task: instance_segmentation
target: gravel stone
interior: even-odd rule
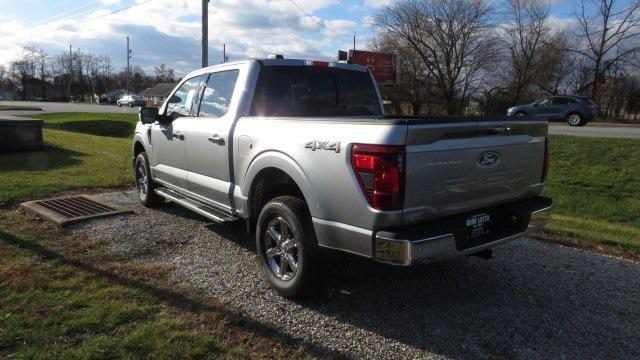
[[[171,268],[170,278],[175,281],[225,303],[231,308],[250,318],[278,327],[290,335],[355,358],[387,359],[464,358],[640,358],[640,264],[528,239],[519,240],[495,249],[493,260],[487,261],[476,258],[465,258],[413,268],[397,268],[342,254],[328,253],[323,257],[327,280],[317,286],[317,294],[307,301],[295,302],[283,298],[267,286],[255,254],[255,241],[244,234],[243,226],[219,226],[170,202],[151,210],[139,205],[133,192],[119,192],[97,196],[133,209],[137,214],[90,221],[74,226],[79,231],[85,231],[112,253],[135,260],[168,263]]]

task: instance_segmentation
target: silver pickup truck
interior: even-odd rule
[[[218,223],[245,221],[248,232],[255,232],[257,251],[270,286],[289,297],[301,296],[322,272],[321,253],[327,249],[335,249],[390,264],[405,266],[475,254],[488,259],[493,247],[521,237],[545,225],[550,220],[551,200],[540,196],[548,169],[548,122],[520,117],[506,118],[385,116],[375,81],[367,68],[349,64],[275,58],[227,63],[194,71],[181,81],[160,108],[141,108],[133,142],[133,161],[140,202],[149,207],[167,199]]]

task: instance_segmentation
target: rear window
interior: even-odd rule
[[[276,66],[264,66],[260,73],[251,109],[251,116],[305,116],[309,117],[318,116],[368,116],[381,115],[381,110],[373,83],[368,73],[364,72],[328,67]]]

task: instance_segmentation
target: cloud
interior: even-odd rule
[[[389,0],[365,0],[365,4],[370,7],[377,8],[381,8],[389,5],[393,1]]]
[[[76,48],[96,54],[109,54],[117,67],[125,63],[125,37],[130,36],[133,50],[133,63],[148,69],[163,62],[176,69],[178,73],[183,74],[199,66],[201,29],[200,25],[201,1],[155,0],[112,15],[108,15],[112,10],[143,1],[99,0],[107,8],[99,10],[89,9],[83,14],[72,19],[59,18],[32,28],[15,20],[5,20],[0,28],[0,63],[5,63],[19,56],[22,45],[32,45],[56,52],[64,51],[71,44]],[[336,0],[296,0],[297,4],[315,18],[306,17],[290,0],[216,0],[210,4],[209,27],[210,62],[215,63],[221,59],[222,44],[227,43],[227,54],[233,59],[265,56],[271,53],[283,53],[287,57],[299,57],[319,59],[334,59],[339,46],[348,41],[351,33],[357,30],[360,24],[336,14],[332,20],[315,17],[314,13],[338,4]]]

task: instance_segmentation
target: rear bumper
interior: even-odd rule
[[[395,265],[406,266],[437,261],[474,254],[509,242],[525,236],[547,225],[551,219],[552,200],[542,197],[536,197],[524,201],[481,210],[471,213],[430,222],[425,224],[376,232],[374,236],[374,257],[377,261]],[[489,235],[477,239],[469,240],[466,236],[467,231],[464,221],[470,216],[482,213],[490,213],[494,217],[502,219],[500,224],[495,224]]]

